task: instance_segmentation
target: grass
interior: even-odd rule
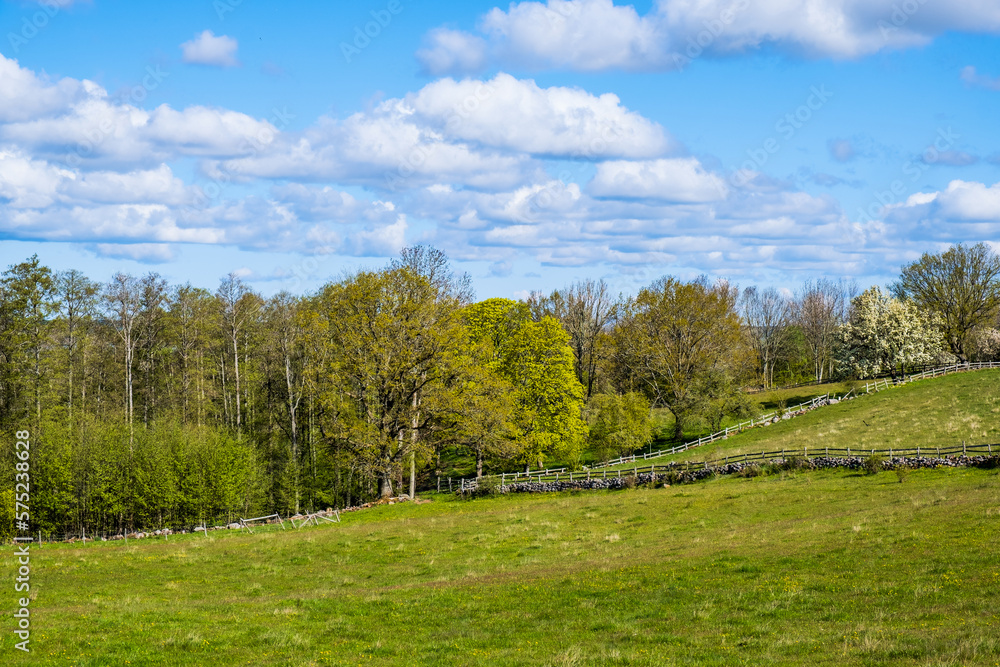
[[[1000,371],[985,370],[917,381],[816,410],[770,426],[752,429],[675,455],[655,459],[657,462],[694,460],[702,461],[763,451],[810,449],[818,451],[825,447],[849,447],[861,450],[913,447],[953,446],[964,440],[971,444],[1000,443]]]
[[[5,665],[115,666],[126,665],[895,665],[1000,665],[1000,567],[995,556],[1000,516],[1000,475],[997,470],[941,469],[869,475],[842,471],[785,472],[756,478],[718,478],[694,485],[624,491],[511,496],[464,501],[443,494],[430,504],[384,506],[344,516],[340,524],[250,535],[227,532],[140,542],[46,545],[31,552],[32,654],[13,650],[15,556],[9,546],[0,551],[0,581],[10,582],[0,600],[0,654]],[[997,440],[997,373],[983,371],[916,383],[820,410],[698,450],[698,455],[832,442],[867,448],[914,441]]]
[[[343,524],[250,535],[184,536],[156,542],[45,546],[32,553],[32,654],[14,652],[11,632],[0,633],[0,650],[7,665],[632,665],[997,664],[1000,660],[1000,572],[994,556],[1000,507],[1000,477],[992,470],[913,471],[902,485],[890,473],[871,476],[825,471],[747,479],[725,478],[684,487],[459,501],[441,496],[431,504],[384,507],[345,516]],[[14,581],[13,549],[4,549],[0,579]],[[10,626],[14,595],[3,595],[1,614]]]

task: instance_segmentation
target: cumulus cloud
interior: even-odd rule
[[[1000,233],[1000,182],[989,186],[983,183],[971,181],[952,180],[944,190],[917,193],[909,197],[905,202],[887,207],[884,218],[884,234],[889,243],[908,245],[930,241],[942,244],[996,238]]]
[[[87,97],[89,93],[98,87],[93,82],[64,78],[54,82],[20,66],[16,60],[7,58],[0,54],[0,122],[5,123],[23,121],[47,116],[52,113],[62,111],[70,105]]]
[[[470,79],[458,81],[448,78],[429,84],[418,92],[407,96],[404,101],[405,106],[448,137],[492,147],[546,156],[595,158],[659,156],[673,149],[674,143],[661,126],[622,106],[618,97],[610,93],[597,96],[577,88],[557,87],[541,88],[533,80],[520,80],[503,72],[486,81]]]
[[[429,34],[427,47],[416,54],[425,69],[432,74],[467,73],[490,65],[583,70],[659,70],[680,68],[702,55],[723,56],[774,46],[790,53],[813,57],[856,58],[881,51],[922,45],[948,30],[995,34],[1000,31],[1000,7],[980,0],[956,0],[946,5],[914,2],[913,7],[889,0],[657,0],[648,14],[639,15],[631,5],[614,5],[611,0],[550,0],[512,3],[506,11],[496,7],[483,15],[475,34],[442,29]]]
[[[217,36],[210,30],[206,30],[193,39],[180,45],[183,63],[198,64],[220,67],[234,67],[240,64],[236,57],[238,43],[236,39],[223,35]]]
[[[725,198],[728,190],[724,180],[717,175],[707,172],[695,158],[676,158],[650,161],[609,161],[598,164],[596,174],[588,187],[590,193],[600,197],[650,199],[679,203],[695,203],[716,201]]]
[[[61,163],[69,167],[109,168],[127,170],[139,165],[152,167],[179,156],[226,158],[255,153],[281,133],[270,121],[257,119],[235,111],[196,106],[178,110],[164,104],[148,112],[127,100],[110,98],[105,89],[91,82],[66,79],[51,81],[19,66],[17,62],[0,55],[0,142],[30,151],[33,156]],[[166,75],[150,69],[149,82]]]
[[[532,80],[520,80],[502,73],[489,80],[438,80],[405,97],[386,100],[368,112],[354,114],[341,121],[326,117],[300,134],[284,136],[252,156],[225,161],[218,167],[224,171],[261,178],[307,180],[335,180],[394,192],[443,182],[489,190],[501,190],[536,179],[542,168],[536,160],[553,157],[590,160],[656,157],[680,151],[679,145],[661,126],[624,107],[615,94],[594,95],[580,89],[560,87],[541,88]]]

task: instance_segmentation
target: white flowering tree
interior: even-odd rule
[[[914,303],[889,297],[875,285],[853,300],[850,318],[840,329],[839,365],[842,371],[864,378],[914,365],[930,363],[941,353],[944,343],[937,314],[922,312]]]

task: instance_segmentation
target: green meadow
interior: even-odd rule
[[[508,496],[466,500],[431,494],[432,503],[385,506],[343,515],[343,523],[284,530],[273,526],[254,535],[226,532],[135,541],[32,547],[31,654],[14,650],[14,548],[3,547],[0,650],[4,665],[623,665],[1000,665],[1000,475],[996,469],[941,469],[867,475],[846,471],[785,472],[755,478],[721,477],[690,485],[632,490]],[[942,441],[996,437],[996,373],[981,372],[925,381],[820,410],[765,429],[741,434],[708,451],[773,449],[803,440],[879,446],[916,437]],[[856,433],[859,420],[872,424],[870,434]]]

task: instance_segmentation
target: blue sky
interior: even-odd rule
[[[413,1],[265,3],[251,0],[208,0],[161,3],[49,0],[0,4],[0,263],[7,266],[34,253],[55,269],[77,268],[102,281],[118,270],[160,273],[172,281],[212,287],[229,271],[237,271],[263,293],[307,292],[353,268],[382,265],[403,246],[427,242],[445,250],[474,280],[479,296],[514,296],[561,287],[578,278],[601,277],[628,293],[666,273],[688,278],[701,274],[793,290],[810,277],[854,278],[863,285],[891,281],[903,263],[956,242],[1000,242],[1000,6],[988,0],[664,0],[629,5],[605,0],[558,0],[504,4]]]

